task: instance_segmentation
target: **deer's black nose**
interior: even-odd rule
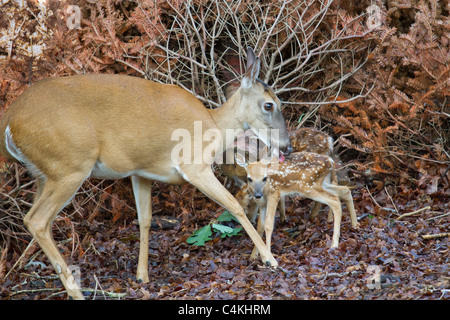
[[[293,148],[291,143],[289,143],[289,144],[286,151],[285,155],[287,156],[289,155],[293,152]]]
[[[291,143],[289,140],[289,144],[283,148],[279,150],[281,151],[281,152],[284,156],[288,156],[293,152],[293,148]]]
[[[261,199],[263,196],[264,195],[260,192],[256,193],[255,192],[254,197],[257,199]]]

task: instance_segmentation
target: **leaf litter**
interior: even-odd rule
[[[276,269],[266,267],[259,261],[248,260],[254,245],[244,232],[228,237],[220,237],[216,229],[209,228],[209,239],[200,246],[193,246],[186,241],[191,235],[214,222],[235,223],[218,219],[224,211],[192,187],[178,196],[173,193],[178,187],[163,186],[157,191],[161,201],[154,195],[154,221],[149,240],[149,283],[139,283],[135,278],[139,248],[139,230],[133,210],[121,212],[121,217],[107,212],[99,213],[90,222],[80,214],[71,216],[75,231],[62,220],[57,220],[53,231],[60,250],[65,256],[69,265],[75,265],[81,269],[81,286],[88,289],[84,294],[89,299],[350,299],[449,299],[450,280],[449,259],[449,235],[424,240],[423,235],[434,235],[448,232],[450,224],[448,212],[448,188],[422,198],[417,190],[406,191],[404,186],[389,196],[385,190],[371,196],[367,188],[356,188],[353,193],[360,226],[357,230],[351,228],[348,212],[344,205],[339,249],[329,249],[332,233],[332,224],[326,222],[326,208],[313,220],[309,219],[311,202],[298,197],[286,201],[288,220],[282,225],[277,217],[272,242],[272,251],[280,266]],[[39,247],[34,243],[21,259],[25,248],[23,244],[32,239],[24,234],[19,242],[8,239],[0,257],[1,274],[0,293],[2,299],[67,299],[60,281]],[[400,213],[419,211],[414,215],[395,220],[399,215],[392,207],[392,198]],[[164,194],[181,204],[176,208],[164,205]],[[79,236],[75,251],[73,243],[74,232]],[[172,225],[162,227],[162,221],[171,221]],[[222,227],[232,228],[237,226],[230,224]],[[417,210],[426,206],[431,208],[421,211]]]

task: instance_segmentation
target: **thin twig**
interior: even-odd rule
[[[420,209],[407,213],[403,214],[395,219],[398,220],[399,220],[405,217],[411,216],[426,210],[432,209],[431,208],[430,206],[426,206],[426,207]]]
[[[398,216],[400,214],[394,202],[387,189],[385,185],[384,189],[390,200]]]
[[[35,240],[34,238],[33,238],[28,245],[22,254],[19,258],[11,268],[8,272],[3,279],[4,280],[6,280],[11,272],[15,269],[15,268],[20,262],[24,257],[31,246],[34,244]]]
[[[450,211],[446,213],[438,216],[432,217],[425,220],[427,221],[437,219],[450,215]]]
[[[365,187],[369,194],[369,195],[375,204],[380,208],[382,208],[374,198],[369,190],[367,186]]]
[[[59,288],[42,288],[40,289],[31,289],[15,291],[16,292],[11,293],[11,297],[12,296],[25,293],[35,293],[42,292],[53,291],[62,290]],[[62,293],[64,293],[64,291],[59,292]]]
[[[448,232],[446,233],[442,233],[426,235],[422,235],[420,236],[424,239],[432,239],[444,237],[450,236],[450,233]]]
[[[292,2],[292,0],[290,1],[281,1],[283,2],[278,14],[268,33],[266,37],[266,39],[262,46],[261,46],[259,54],[257,55],[259,58],[265,48],[273,32],[275,27],[280,19],[280,18],[285,7],[288,3]]]

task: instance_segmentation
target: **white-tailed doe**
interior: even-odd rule
[[[219,129],[223,138],[227,130],[233,129],[278,130],[278,141],[274,141],[287,155],[292,150],[279,100],[268,85],[257,79],[260,68],[260,62],[251,48],[247,53],[247,68],[239,88],[223,106],[214,110],[208,109],[193,95],[177,86],[161,84],[136,77],[108,74],[81,75],[50,78],[39,82],[28,88],[9,108],[0,122],[0,151],[11,159],[22,162],[37,179],[37,195],[34,203],[23,222],[44,251],[60,278],[70,297],[83,300],[82,293],[64,259],[58,250],[52,235],[52,222],[59,211],[67,205],[82,183],[89,177],[112,179],[131,177],[140,228],[140,249],[137,270],[137,279],[148,283],[148,243],[151,218],[151,193],[152,179],[172,184],[191,183],[208,196],[234,214],[259,250],[263,262],[277,267],[276,261],[248,219],[239,203],[216,178],[209,163],[197,163],[193,161],[197,145],[190,150],[191,158],[184,163],[174,163],[171,154],[176,142],[171,140],[172,131],[179,129],[187,130],[194,139],[194,124],[201,120],[202,130]],[[222,144],[216,152],[223,152],[228,146]],[[205,140],[200,147],[204,148],[210,144]]]

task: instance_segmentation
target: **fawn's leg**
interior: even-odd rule
[[[340,228],[342,212],[341,208],[341,204],[338,196],[332,193],[328,192],[321,188],[319,188],[305,195],[304,196],[327,205],[329,206],[330,210],[333,214],[334,218],[334,226],[332,242],[331,247],[332,248],[338,247],[340,234]]]
[[[314,200],[313,205],[311,212],[311,219],[314,219],[318,214],[321,208],[322,204],[319,202],[315,201]]]
[[[260,237],[262,238],[264,231],[264,227],[266,216],[267,207],[267,203],[264,204],[259,206],[260,212],[260,214],[257,225],[257,231]],[[258,256],[258,250],[254,247],[251,254],[250,258],[251,260],[255,260]]]
[[[332,184],[328,185],[326,185],[326,190],[336,195],[345,202],[350,214],[352,227],[357,228],[359,224],[358,224],[352,196],[351,194],[351,190],[346,186],[342,186],[338,185],[333,182]]]
[[[353,197],[352,199],[351,191],[348,187],[344,186],[338,186],[343,188],[343,192],[340,196],[341,199],[343,199],[349,211],[351,219],[351,223],[353,228],[358,228],[359,224],[357,220],[356,213],[354,206]]]
[[[247,208],[248,212],[247,211],[247,216],[252,223],[254,223],[256,220],[257,215],[258,211],[258,207],[259,208],[255,201],[254,201],[250,199],[249,201],[251,202],[248,206]]]
[[[339,243],[340,231],[341,219],[342,215],[341,204],[338,197],[333,196],[333,199],[328,200],[327,204],[330,208],[333,214],[334,218],[334,228],[332,241],[331,246],[331,248],[337,248]]]
[[[285,204],[285,198],[286,197],[282,196],[278,204],[278,208],[280,212],[280,219],[281,223],[284,223],[286,221]]]

